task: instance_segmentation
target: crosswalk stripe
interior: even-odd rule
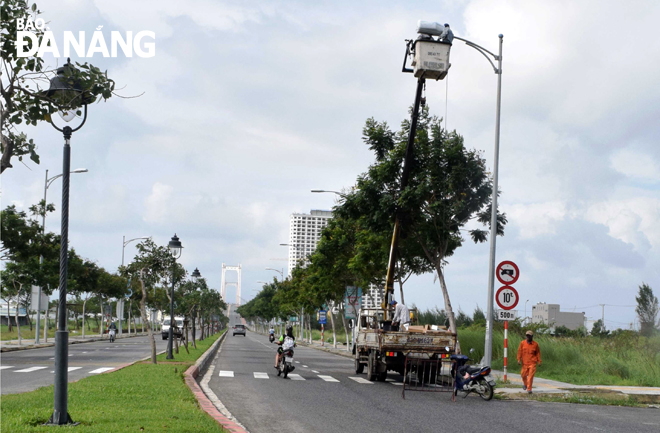
[[[355,381],[356,382],[363,384],[372,384],[374,383],[366,379],[359,377],[349,377],[349,379],[351,379]]]
[[[4,369],[13,368],[13,366],[0,366],[0,370]]]
[[[68,372],[74,371],[83,368],[81,367],[68,367]],[[53,373],[54,373],[54,369],[53,371],[50,372]]]
[[[113,367],[106,367],[104,368],[99,368],[95,370],[88,372],[91,374],[97,374],[102,373],[107,371],[112,370],[115,368]]]
[[[254,372],[253,374],[255,379],[269,379],[268,373],[262,372]]]
[[[301,381],[307,380],[298,374],[288,374],[288,378],[290,378],[292,380],[303,380]]]
[[[219,372],[219,376],[222,377],[234,377],[234,372],[232,371],[228,371],[220,370]]]
[[[325,375],[319,375],[317,376],[327,382],[338,382],[340,381],[336,379],[331,376]]]
[[[34,366],[36,367],[32,367],[24,369],[13,371],[16,372],[31,372],[43,369],[48,368],[47,366]]]

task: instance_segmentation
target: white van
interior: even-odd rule
[[[170,317],[165,317],[162,323],[161,329],[162,339],[166,341],[169,337],[170,323]],[[183,328],[184,317],[180,316],[175,316],[176,324],[177,329],[175,329],[174,334],[174,338],[178,338],[181,337]]]

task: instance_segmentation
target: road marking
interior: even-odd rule
[[[253,372],[255,380],[256,379],[269,379],[268,373],[262,372]]]
[[[293,361],[298,364],[301,362],[297,361]]]
[[[83,368],[81,367],[68,367],[68,372],[74,371]],[[50,372],[53,373],[54,373],[54,369],[53,371]]]
[[[308,366],[306,365],[302,365],[303,368],[308,368]]]
[[[399,385],[397,386],[403,385],[403,382],[389,382],[393,385]]]
[[[327,382],[338,382],[340,381],[336,379],[331,376],[323,375],[319,375],[317,376]]]
[[[107,371],[112,370],[115,368],[113,367],[106,367],[104,368],[99,368],[95,370],[88,372],[91,374],[95,374],[102,373]]]
[[[56,358],[52,357],[48,359],[53,360]]]
[[[312,372],[318,374],[319,372],[320,371],[312,370],[311,369]]]
[[[84,354],[85,353],[89,353],[86,351],[81,352]]]
[[[220,370],[219,372],[219,376],[222,377],[234,377],[234,372],[232,371],[226,371]]]
[[[307,380],[298,374],[288,374],[288,378],[292,380]]]
[[[4,369],[13,368],[13,366],[0,366],[0,370]]]
[[[374,383],[366,379],[359,377],[349,377],[349,379],[351,379],[359,383],[364,384],[372,384]]]
[[[47,366],[36,366],[34,367],[27,368],[25,369],[17,370],[14,372],[31,372],[47,368]]]

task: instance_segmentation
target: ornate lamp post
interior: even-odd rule
[[[51,79],[49,89],[43,95],[64,108],[58,113],[65,122],[69,122],[77,117],[77,111],[81,106],[83,110],[82,122],[74,128],[68,125],[61,128],[54,123],[51,115],[48,119],[55,129],[63,133],[64,138],[62,179],[61,238],[60,269],[58,328],[55,337],[55,353],[54,410],[48,424],[55,425],[73,424],[72,420],[68,413],[68,332],[66,328],[67,312],[66,308],[68,261],[68,234],[70,170],[70,140],[73,132],[77,131],[85,124],[87,117],[87,103],[94,101],[84,94],[81,83],[75,79],[76,70],[69,59],[65,65],[57,69],[57,75]]]
[[[173,359],[173,355],[172,351],[173,347],[173,337],[174,315],[174,292],[176,259],[177,259],[181,256],[183,247],[176,233],[171,239],[168,245],[170,252],[174,258],[172,269],[172,280],[170,306],[170,324],[168,340],[167,354],[166,359]]]
[[[196,316],[198,306],[196,305],[194,309],[192,321],[192,324],[193,342],[196,337],[195,314]],[[192,273],[191,276],[192,277],[194,282],[197,283],[198,280],[201,276],[201,274],[197,267]]]

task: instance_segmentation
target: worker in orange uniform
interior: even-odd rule
[[[517,353],[518,364],[522,363],[521,376],[523,383],[523,390],[526,390],[530,395],[532,392],[532,385],[537,365],[541,366],[541,354],[539,346],[537,342],[533,341],[533,332],[529,329],[526,333],[526,339],[520,343]]]

